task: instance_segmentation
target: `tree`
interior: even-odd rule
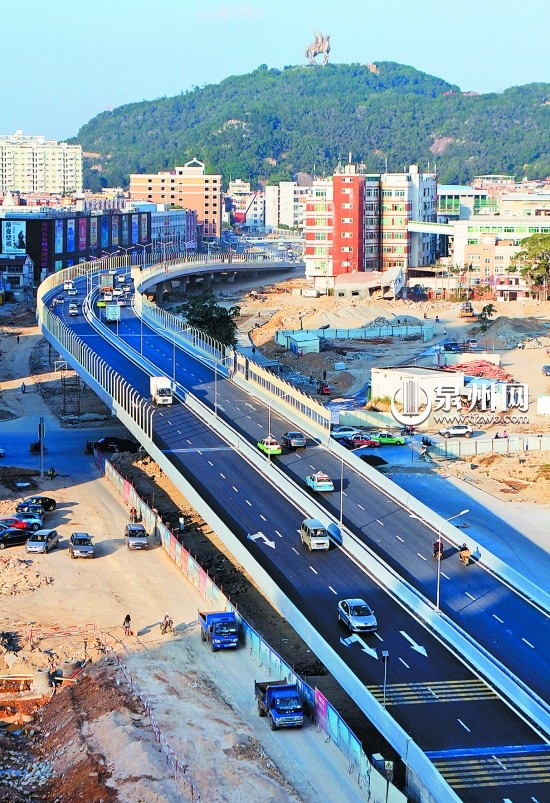
[[[536,287],[539,298],[542,290],[543,300],[547,299],[547,291],[550,275],[550,234],[534,234],[522,241],[522,249],[512,259],[513,266],[509,267],[509,272],[515,272],[519,269],[520,274],[532,285]]]
[[[188,298],[175,310],[182,315],[189,326],[200,330],[225,346],[235,347],[237,340],[238,329],[234,319],[240,316],[240,310],[239,306],[233,306],[228,309],[220,306],[216,303],[213,291],[209,289],[205,289],[198,294]]]
[[[491,302],[483,307],[481,312],[479,316],[479,321],[481,321],[481,325],[480,328],[482,332],[487,331],[488,325],[488,321],[492,315],[497,311],[495,307]]]

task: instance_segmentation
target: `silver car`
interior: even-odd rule
[[[377,630],[377,621],[373,611],[365,600],[354,598],[342,600],[338,603],[338,620],[343,623],[353,632],[373,632]]]
[[[25,544],[25,552],[46,553],[59,546],[60,537],[56,529],[42,529],[35,532],[28,538]]]

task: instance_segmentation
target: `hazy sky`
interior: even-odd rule
[[[317,31],[331,35],[331,63],[393,61],[406,64],[459,85],[462,89],[485,93],[536,81],[550,82],[550,49],[546,43],[550,26],[550,0],[456,0],[450,3],[433,0],[341,0],[235,0],[231,3],[218,0],[16,0],[2,0],[1,19],[3,37],[2,102],[0,106],[0,135],[17,131],[61,140],[77,135],[79,128],[99,112],[132,102],[174,95],[194,87],[218,82],[232,74],[245,74],[264,63],[273,68],[306,63],[304,52]]]

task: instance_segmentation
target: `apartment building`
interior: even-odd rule
[[[293,181],[284,181],[276,185],[266,185],[265,190],[265,224],[268,229],[278,229],[281,225],[289,228],[303,230],[307,201],[311,199],[312,187],[299,185]]]
[[[315,180],[311,189],[311,195],[306,202],[304,226],[305,239],[304,256],[306,268],[306,277],[313,281],[316,287],[323,288],[332,286],[333,280],[333,182],[332,178]]]
[[[436,221],[437,182],[435,174],[421,174],[415,164],[405,173],[365,174],[351,163],[338,169],[330,180],[314,181],[311,198],[306,202],[306,218],[304,227],[306,240],[306,275],[318,286],[333,287],[335,277],[348,273],[395,270],[405,273],[409,268],[432,264],[435,259],[436,234],[429,231],[411,232],[408,227],[410,221],[429,223]]]
[[[0,192],[17,191],[21,194],[40,193],[51,193],[64,195],[82,191],[82,149],[80,145],[73,145],[46,139],[42,136],[26,136],[19,130],[12,135],[0,135]]]
[[[198,224],[202,224],[203,235],[207,239],[219,239],[221,232],[222,214],[221,175],[207,174],[205,170],[205,164],[194,158],[182,166],[177,166],[173,170],[160,172],[156,174],[130,174],[130,198],[135,201],[148,201],[158,204],[168,204],[172,207],[179,207],[195,210]]]
[[[509,269],[514,267],[512,258],[521,248],[522,241],[534,234],[543,234],[550,235],[550,218],[519,217],[481,216],[469,220],[455,221],[453,225],[454,233],[450,260],[453,264],[463,268],[463,280],[470,285],[498,285],[504,288],[509,285],[508,289],[519,284],[519,272],[510,274]],[[518,282],[511,282],[514,276]]]
[[[230,182],[225,197],[225,207],[234,224],[250,232],[263,232],[265,227],[265,195],[263,191],[252,191],[249,183],[238,179]]]

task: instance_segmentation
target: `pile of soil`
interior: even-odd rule
[[[19,593],[32,591],[42,586],[47,585],[53,582],[53,578],[49,577],[38,570],[35,566],[35,562],[31,559],[25,559],[17,557],[8,557],[0,556],[0,596],[11,596]]]
[[[550,466],[548,452],[530,451],[522,454],[491,454],[475,457],[475,463],[451,463],[445,466],[445,474],[458,474],[465,479],[469,479],[483,489],[502,497],[513,496],[513,502],[534,502],[548,505],[550,498]]]

